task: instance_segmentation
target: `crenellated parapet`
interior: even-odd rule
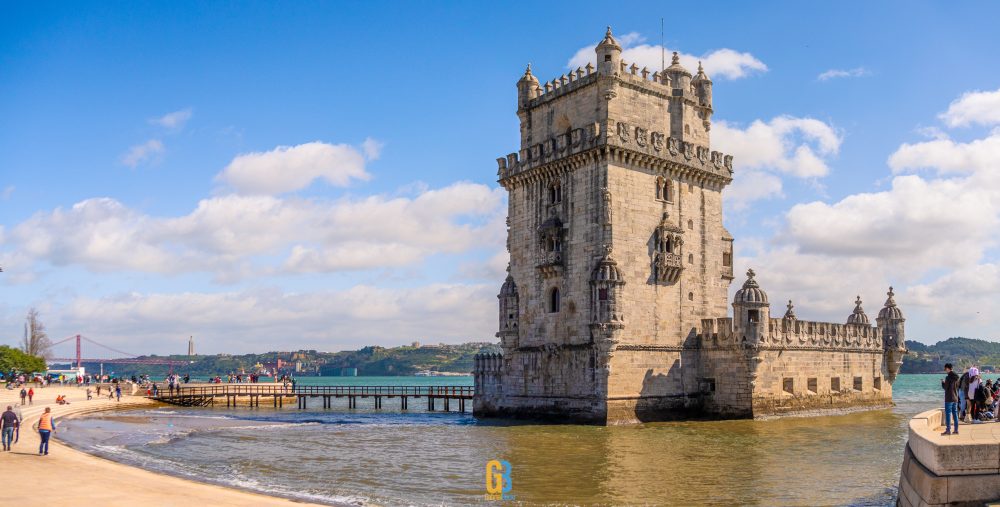
[[[500,183],[508,188],[519,180],[527,179],[544,174],[542,170],[554,165],[569,169],[575,164],[586,163],[594,158],[610,158],[625,163],[643,164],[672,173],[678,177],[700,177],[724,185],[731,181],[733,173],[733,157],[697,144],[676,139],[663,132],[652,131],[644,126],[633,125],[623,121],[609,119],[602,122],[595,122],[581,128],[574,128],[567,132],[496,159],[498,166],[498,178]]]
[[[764,349],[819,349],[833,351],[852,351],[867,350],[880,353],[883,349],[882,333],[877,327],[812,321],[793,320],[782,318],[769,318],[766,330],[755,343],[750,343],[745,335],[738,334],[732,318],[719,318],[715,319],[703,319],[699,335],[703,348],[739,348],[752,345]]]

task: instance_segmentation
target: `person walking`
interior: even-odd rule
[[[15,432],[14,443],[17,443],[19,440],[20,427],[23,422],[23,415],[20,406],[14,404],[13,410],[16,416],[17,416],[18,424],[15,428]]]
[[[121,388],[120,384],[117,384],[115,390],[115,394],[117,398],[117,401],[120,402],[121,396]]]
[[[55,433],[56,429],[55,421],[51,413],[51,407],[46,407],[37,424],[37,430],[41,439],[39,450],[39,455],[48,455],[48,448],[51,435]]]
[[[953,371],[952,363],[948,363],[944,367],[946,377],[942,380],[941,385],[945,392],[944,415],[946,426],[946,430],[942,435],[959,434],[958,415],[958,408],[957,406],[960,377]],[[954,433],[951,429],[952,421],[954,421]]]
[[[10,451],[14,435],[14,430],[19,424],[17,416],[13,411],[13,406],[8,406],[6,411],[0,416],[0,435],[2,435],[2,441],[3,451]]]
[[[22,388],[20,391],[21,406],[26,404],[27,393],[26,389]]]
[[[29,388],[28,392],[27,393],[29,405],[33,404],[33,400],[34,392],[33,388]]]

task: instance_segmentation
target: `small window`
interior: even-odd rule
[[[693,230],[694,228],[693,220],[688,220],[688,226],[689,230]]]
[[[862,391],[863,389],[863,381],[862,377],[854,377],[853,382],[853,387],[855,391]]]
[[[748,310],[748,322],[751,323],[755,323],[759,322],[760,318],[759,314],[759,310],[755,309],[750,309],[752,310]]]
[[[794,380],[791,378],[783,378],[783,391],[790,394],[794,394]]]
[[[702,392],[716,392],[716,382],[715,378],[702,378]]]
[[[605,55],[605,62],[608,62],[612,61],[612,57],[609,53],[608,55]]]
[[[689,301],[693,301],[694,296],[693,292],[689,292],[688,297]]]
[[[873,383],[875,391],[876,390],[880,390],[881,388],[881,378],[879,377],[875,377]]]
[[[728,252],[724,252],[723,255],[723,260],[722,262],[724,267],[731,267],[732,265],[732,254]]]
[[[807,389],[809,392],[814,394],[817,393],[817,378],[808,378],[807,381]]]
[[[608,289],[606,288],[602,288],[598,289],[598,300],[601,301],[607,301],[608,299]]]
[[[560,203],[562,199],[561,186],[559,182],[555,182],[550,185],[549,190],[549,200],[550,204],[556,204]]]
[[[684,127],[684,130],[685,134],[690,134],[690,127],[687,123]]]
[[[555,313],[560,311],[560,296],[558,288],[554,288],[550,291],[549,300],[549,313]]]
[[[688,189],[689,193],[693,193],[694,191],[694,187],[692,183],[689,183],[688,185]]]
[[[831,391],[835,393],[836,393],[840,392],[841,388],[840,387],[840,378],[838,377],[835,377],[831,378]]]
[[[689,254],[688,259],[689,264],[693,264],[694,263],[694,259],[693,254]]]

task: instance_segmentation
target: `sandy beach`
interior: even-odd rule
[[[142,505],[159,506],[189,506],[193,504],[206,506],[289,505],[309,505],[304,503],[208,484],[194,482],[117,463],[76,450],[60,443],[58,428],[60,419],[98,411],[147,406],[155,403],[141,396],[123,395],[120,403],[106,398],[86,400],[86,388],[51,386],[46,388],[35,388],[34,404],[22,406],[24,420],[19,442],[13,445],[11,452],[0,452],[0,468],[9,487],[5,488],[4,499],[17,503],[30,501],[63,504],[75,504],[81,501],[110,506]],[[39,435],[31,428],[46,407],[51,407],[57,423],[57,432],[51,441],[48,456],[38,456]],[[19,389],[11,390],[0,388],[0,409],[19,403]],[[65,395],[70,405],[55,405],[56,395]]]

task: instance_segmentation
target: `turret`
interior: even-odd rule
[[[530,100],[538,95],[540,89],[539,82],[532,73],[530,62],[527,66],[524,74],[517,83],[518,95],[518,105],[519,109],[525,107]]]
[[[870,321],[862,307],[862,300],[858,295],[855,303],[856,305],[852,313],[847,317],[847,324],[852,325],[870,326]]]
[[[746,341],[747,345],[754,345],[760,342],[766,336],[770,317],[768,300],[766,292],[762,290],[755,279],[755,272],[750,268],[747,272],[747,279],[741,289],[737,291],[733,301],[734,317],[734,330],[738,339]]]
[[[596,47],[598,73],[605,75],[613,75],[618,73],[621,59],[622,48],[613,36],[610,25],[608,26],[605,37]]]
[[[905,345],[905,319],[900,308],[895,304],[893,287],[889,287],[888,297],[876,320],[878,326],[882,333],[886,367],[886,378],[890,383],[894,381],[903,361],[903,357],[907,352]]]
[[[705,74],[704,70],[700,61],[699,60],[698,72],[692,81],[701,106],[712,108],[712,82],[709,77]]]
[[[501,340],[501,345],[505,353],[509,353],[509,351],[517,346],[519,314],[519,298],[517,288],[508,265],[508,273],[498,295],[499,305],[499,330],[497,335]]]
[[[682,93],[687,93],[690,91],[691,79],[692,75],[680,62],[679,56],[677,52],[673,52],[672,63],[665,71],[669,78],[675,90],[682,90]]]

